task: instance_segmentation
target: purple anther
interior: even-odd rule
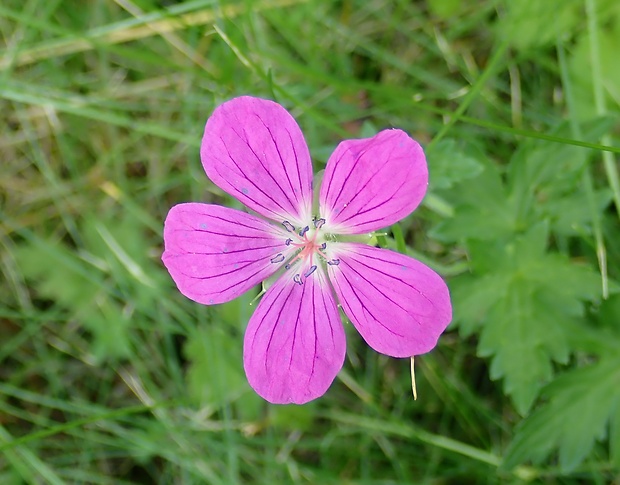
[[[283,254],[281,253],[280,253],[270,259],[271,263],[278,263],[283,262],[285,258]]]
[[[296,274],[293,279],[296,284],[302,285],[303,283],[301,279],[300,274]]]
[[[332,266],[336,266],[340,264],[340,260],[338,259],[332,259],[331,261],[327,261],[327,264]]]
[[[289,238],[285,241],[285,243],[288,247],[293,241],[293,239]]]
[[[316,229],[320,229],[325,223],[326,222],[324,218],[319,218],[321,219],[315,219],[314,221],[314,225]]]
[[[287,221],[283,221],[282,224],[286,230],[290,232],[294,232],[295,231],[295,227],[289,222]]]
[[[323,242],[319,248],[322,250],[325,250],[327,246],[328,245],[324,242],[324,244]]]
[[[304,275],[306,278],[312,274],[312,273],[316,271],[317,267],[316,265],[312,265],[309,269]]]
[[[291,264],[289,263],[288,262],[285,266],[285,270],[289,270],[291,268]]]
[[[304,228],[299,231],[299,236],[303,237],[309,229],[309,226],[305,226]]]

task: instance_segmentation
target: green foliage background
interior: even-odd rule
[[[241,483],[455,484],[500,483],[597,484],[620,483],[620,180],[618,173],[620,94],[620,3],[615,0],[220,0],[4,0],[0,10],[0,483],[228,484]],[[408,253],[431,265],[447,279],[453,296],[454,321],[434,352],[416,359],[419,400],[411,399],[409,363],[373,353],[347,323],[348,346],[346,366],[324,398],[301,407],[268,405],[251,391],[242,372],[242,336],[255,292],[218,307],[205,308],[180,296],[160,262],[162,222],[169,207],[179,202],[200,200],[239,206],[205,178],[197,154],[204,123],[215,105],[241,93],[273,98],[288,107],[303,128],[318,171],[341,138],[368,136],[387,126],[404,128],[425,146],[431,173],[429,193],[420,209],[378,239],[381,244]]]

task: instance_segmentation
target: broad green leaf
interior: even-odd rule
[[[511,468],[528,460],[540,463],[549,456],[553,450],[558,449],[560,466],[564,473],[574,470],[590,452],[596,440],[604,439],[609,421],[612,420],[612,452],[615,456],[618,436],[616,427],[620,404],[620,362],[617,355],[579,369],[570,371],[559,377],[544,389],[542,396],[547,402],[523,421],[518,428],[505,456],[504,467]]]

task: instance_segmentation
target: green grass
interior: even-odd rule
[[[620,69],[615,58],[620,36],[620,8],[615,0],[347,0],[167,1],[145,0],[4,0],[0,6],[0,444],[0,483],[176,484],[295,483],[373,484],[618,483],[620,474],[620,304],[619,146]],[[191,200],[240,206],[207,180],[197,156],[205,121],[217,104],[242,93],[271,98],[285,105],[301,124],[318,170],[341,139],[371,135],[385,127],[402,127],[426,147],[431,173],[429,193],[421,208],[378,239],[383,245],[413,254],[445,275],[454,298],[454,323],[432,353],[416,358],[418,401],[412,399],[408,361],[376,355],[347,324],[348,351],[344,369],[325,397],[303,407],[267,405],[246,383],[241,358],[243,335],[254,293],[217,307],[203,307],[180,296],[161,262],[163,220],[171,205]]]

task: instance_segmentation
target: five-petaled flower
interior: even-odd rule
[[[244,366],[250,384],[260,396],[273,403],[305,403],[325,393],[342,367],[345,356],[345,335],[337,301],[350,321],[374,350],[395,357],[409,357],[430,351],[452,318],[450,299],[446,284],[433,270],[409,256],[354,241],[356,235],[368,234],[391,225],[411,213],[419,205],[427,189],[428,173],[424,154],[419,144],[399,129],[384,130],[372,138],[341,141],[327,162],[317,199],[313,202],[313,178],[311,158],[301,130],[291,115],[276,102],[247,96],[233,99],[219,106],[207,121],[201,148],[201,161],[211,181],[257,214],[253,214],[216,205],[189,202],[172,207],[165,222],[163,261],[182,294],[206,306],[230,301],[273,275],[276,279],[266,291],[249,322],[244,340]]]

